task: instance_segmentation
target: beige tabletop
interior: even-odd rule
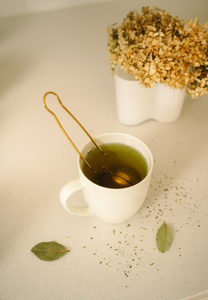
[[[108,68],[107,37],[106,27],[116,22],[120,22],[130,10],[136,9],[140,11],[143,5],[157,6],[187,21],[198,16],[202,24],[208,21],[208,0],[158,1],[142,1],[125,0],[78,6],[55,11],[5,18],[0,19],[0,200],[1,206],[0,229],[0,300],[82,300],[86,299],[115,300],[163,300],[202,299],[208,296],[208,133],[208,95],[195,100],[187,96],[179,119],[173,123],[164,124],[151,120],[136,126],[128,127],[118,123],[115,103],[114,80]],[[43,94],[50,90],[56,92],[68,108],[93,136],[107,132],[122,132],[130,134],[144,141],[151,150],[154,158],[154,169],[150,189],[143,207],[134,217],[125,223],[114,225],[104,223],[94,216],[80,217],[69,214],[62,206],[59,199],[59,192],[63,185],[78,176],[76,163],[77,155],[50,114],[46,112],[42,104]],[[71,251],[57,261],[45,262],[38,259],[30,250],[39,242],[57,241]],[[51,99],[51,106],[57,113],[74,142],[79,148],[89,139],[69,116],[60,110],[55,100]],[[165,253],[160,253],[156,246],[156,232],[164,221],[170,226],[173,235],[170,249]],[[85,203],[80,191],[72,197],[72,202]]]

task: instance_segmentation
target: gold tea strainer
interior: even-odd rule
[[[122,188],[131,186],[139,182],[140,180],[139,176],[132,168],[128,167],[123,168],[117,167],[115,167],[110,170],[107,164],[107,158],[108,154],[103,152],[103,151],[100,147],[86,130],[81,124],[73,115],[62,103],[59,97],[55,92],[49,91],[43,96],[43,104],[47,111],[51,113],[54,117],[58,124],[69,141],[73,147],[77,152],[81,158],[85,163],[91,170],[94,173],[99,175],[100,186],[101,185],[113,188]],[[104,164],[101,171],[93,170],[91,166],[83,156],[72,141],[61,124],[54,112],[53,112],[47,107],[46,102],[46,97],[50,94],[54,95],[57,99],[62,108],[71,116],[88,136],[97,148],[100,151],[104,158],[105,163]]]

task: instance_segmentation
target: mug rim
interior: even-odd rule
[[[96,139],[111,135],[112,136],[114,135],[125,136],[131,139],[134,139],[140,142],[146,149],[149,155],[150,163],[150,168],[148,168],[147,175],[139,182],[131,186],[123,188],[110,188],[98,185],[99,184],[96,184],[90,180],[88,178],[83,172],[80,164],[82,160],[82,158],[78,155],[77,159],[78,169],[79,172],[84,179],[90,184],[99,188],[112,191],[124,190],[131,189],[135,187],[136,187],[142,183],[144,183],[152,173],[153,167],[153,156],[148,146],[141,140],[136,137],[133,136],[126,133],[112,132],[108,132],[110,133],[106,133],[98,135],[95,137],[92,138],[97,142]],[[81,149],[80,151],[81,155],[83,150],[89,143],[94,143],[90,140],[84,144]]]

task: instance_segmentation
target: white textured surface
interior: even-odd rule
[[[0,18],[3,17],[33,13],[41,12],[58,9],[61,9],[73,6],[80,5],[103,2],[112,1],[116,1],[114,0],[1,0],[0,3]]]
[[[0,200],[1,206],[0,229],[0,300],[17,300],[102,299],[130,300],[143,299],[147,300],[158,299],[163,300],[200,299],[207,297],[208,287],[208,187],[207,183],[208,161],[207,115],[208,107],[208,97],[204,96],[197,100],[186,97],[181,117],[175,123],[165,124],[150,121],[134,127],[125,127],[117,121],[115,106],[114,81],[109,72],[106,52],[107,34],[105,29],[108,25],[121,20],[132,9],[140,9],[147,1],[130,1],[105,3],[5,19],[0,20],[1,36],[0,62],[1,66],[0,81]],[[144,141],[152,151],[155,160],[152,182],[148,196],[140,212],[128,222],[120,225],[109,225],[94,217],[79,217],[71,215],[64,210],[59,199],[59,193],[62,186],[69,181],[77,177],[76,160],[77,155],[58,127],[55,121],[42,106],[42,95],[49,90],[57,92],[65,104],[93,136],[112,131],[125,132],[135,136]],[[198,16],[202,24],[207,20],[208,1],[203,0],[199,6],[198,1],[152,1],[148,5],[157,5],[186,20]],[[49,263],[38,260],[29,250],[38,242],[53,240],[59,242],[72,251],[60,259]],[[56,110],[66,129],[78,147],[82,146],[88,139],[68,116],[51,99],[51,107]],[[157,230],[164,220],[169,225],[173,233],[172,245],[166,254],[162,254],[156,249],[155,238]],[[82,205],[82,197],[79,193],[74,196]]]

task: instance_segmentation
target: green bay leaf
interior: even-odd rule
[[[159,229],[157,233],[156,238],[157,247],[159,251],[164,253],[165,252],[169,249],[171,242],[171,231],[167,224],[164,222],[162,226]]]
[[[70,252],[70,250],[66,250],[66,249],[64,246],[53,241],[51,242],[43,242],[38,244],[34,246],[31,250],[39,259],[46,261],[51,261],[56,260],[60,258],[66,254],[68,252]]]

